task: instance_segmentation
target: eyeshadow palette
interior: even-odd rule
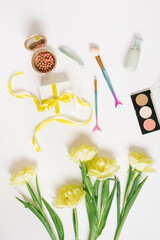
[[[160,130],[160,127],[156,114],[152,101],[151,96],[151,91],[149,90],[148,90],[135,94],[131,95],[132,102],[134,106],[139,124],[141,129],[142,134],[144,134],[152,132],[158,130]]]

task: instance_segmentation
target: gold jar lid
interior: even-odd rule
[[[47,43],[47,38],[45,36],[41,35],[32,35],[30,36],[29,36],[26,40],[24,44],[25,48],[30,51],[35,51],[37,50],[45,47]]]

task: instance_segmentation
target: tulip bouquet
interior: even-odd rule
[[[102,157],[96,157],[97,151],[94,147],[92,147],[85,145],[83,145],[77,148],[73,148],[70,153],[69,158],[75,162],[80,164],[81,171],[83,180],[83,186],[85,193],[85,199],[88,216],[90,231],[88,240],[96,240],[100,235],[106,224],[107,219],[111,206],[115,192],[116,188],[116,177],[112,178],[119,169],[120,168],[117,164],[116,159],[109,159]],[[110,181],[114,181],[114,185],[112,190],[110,194]],[[91,176],[96,178],[95,182],[92,184],[90,177]],[[99,188],[101,184],[101,191],[99,194]]]
[[[117,225],[115,233],[114,240],[118,240],[123,226],[129,212],[139,193],[147,178],[146,176],[142,181],[142,176],[143,172],[154,172],[152,159],[139,153],[131,152],[129,155],[129,160],[130,164],[129,169],[128,179],[123,200],[122,209],[121,206],[121,187],[119,179],[114,175],[120,168],[118,165],[116,160],[112,158],[96,157],[98,150],[93,147],[86,145],[81,145],[80,147],[72,148],[68,158],[79,165],[82,174],[83,184],[79,186],[74,184],[64,185],[60,188],[57,196],[52,200],[52,205],[57,208],[72,208],[73,216],[73,224],[75,235],[75,240],[79,240],[78,218],[77,205],[85,198],[86,207],[87,211],[89,224],[90,228],[88,240],[96,240],[101,234],[106,224],[109,213],[115,193],[116,191],[117,199]],[[26,184],[28,190],[32,199],[32,203],[24,201],[16,197],[22,204],[36,215],[42,223],[48,232],[51,239],[56,240],[56,236],[49,223],[43,208],[45,206],[48,211],[56,229],[58,238],[60,240],[64,240],[64,232],[62,223],[59,217],[49,204],[42,196],[39,188],[37,174],[36,177],[36,185],[37,193],[34,192],[29,183],[29,182],[37,172],[37,169],[31,166],[28,166],[17,173],[12,174],[10,179],[11,185],[21,185]]]

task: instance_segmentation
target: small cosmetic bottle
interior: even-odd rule
[[[54,55],[50,50],[46,49],[47,40],[45,36],[41,35],[33,35],[29,37],[28,37],[25,42],[24,45],[27,50],[35,52],[32,58],[32,66],[34,70],[38,73],[43,74],[49,73],[55,68],[56,64],[56,59]]]
[[[143,39],[136,37],[133,40],[133,42],[131,47],[125,59],[124,66],[124,68],[130,71],[136,71],[139,61],[140,56],[141,46]]]

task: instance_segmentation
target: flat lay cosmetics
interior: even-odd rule
[[[99,52],[99,48],[96,46],[94,46],[90,48],[90,51],[94,56],[95,57],[98,64],[107,83],[110,90],[115,100],[115,107],[117,107],[117,105],[122,105],[122,104],[118,99],[114,90],[111,83],[110,79],[106,70],[104,67],[103,63],[99,54],[100,54]]]
[[[160,130],[160,126],[158,120],[153,104],[151,96],[151,92],[149,89],[144,91],[131,95],[132,102],[134,106],[139,124],[141,129],[142,134],[146,134],[155,131]]]
[[[35,51],[35,53],[32,58],[32,66],[35,71],[42,74],[50,72],[55,68],[56,64],[56,59],[52,52],[43,48],[46,46],[47,42],[47,40],[45,36],[41,35],[33,35],[26,39],[26,40],[24,44],[25,48],[30,51]]]
[[[68,47],[64,46],[60,46],[59,45],[58,50],[63,53],[69,57],[73,60],[77,62],[79,65],[83,66],[84,64],[82,60],[72,51],[74,50],[72,50]]]
[[[141,47],[143,40],[143,39],[137,37],[136,36],[133,40],[130,50],[129,50],[124,62],[124,68],[130,71],[136,71],[136,69],[137,69],[140,57]]]
[[[93,132],[97,130],[101,132],[102,132],[102,131],[99,126],[98,123],[98,103],[97,88],[97,79],[95,75],[94,77],[94,88],[95,92],[94,90],[95,96],[95,106],[96,120],[96,124],[93,130]]]

